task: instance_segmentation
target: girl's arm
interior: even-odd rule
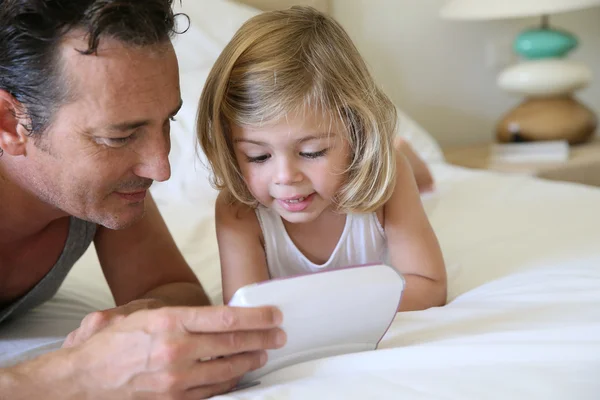
[[[263,281],[269,280],[269,276],[266,259],[261,241],[261,229],[253,209],[245,205],[237,203],[231,204],[225,201],[223,196],[219,195],[216,204],[216,231],[220,258],[224,304],[228,303],[233,296],[236,290],[246,285]]]
[[[391,263],[406,278],[406,285],[399,311],[420,310],[431,307],[444,305],[446,301],[447,289],[446,271],[440,246],[422,205],[419,193],[412,170],[408,161],[401,151],[397,151],[397,178],[394,193],[384,207],[384,227],[388,243]]]

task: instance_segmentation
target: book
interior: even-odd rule
[[[491,145],[489,160],[490,164],[521,163],[527,164],[538,163],[562,163],[568,161],[570,150],[568,142],[561,140],[555,141],[543,141],[516,143],[496,143]]]

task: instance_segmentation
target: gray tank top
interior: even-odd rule
[[[70,219],[68,236],[64,248],[55,265],[42,280],[26,294],[14,302],[4,308],[0,308],[0,323],[9,317],[13,317],[21,315],[33,308],[51,299],[56,293],[77,260],[83,255],[90,245],[93,240],[96,230],[96,224],[95,224],[72,217]]]

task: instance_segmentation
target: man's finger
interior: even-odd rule
[[[227,382],[208,386],[191,389],[185,392],[182,399],[189,400],[207,399],[214,396],[226,393],[230,391],[235,388],[237,380],[234,380]]]
[[[217,307],[205,307],[201,309],[196,308],[197,313],[188,315],[187,318],[182,321],[186,329],[191,332],[224,332],[253,330],[268,329],[276,327],[281,324],[283,317],[280,311],[273,307],[247,308],[240,308],[223,306]]]
[[[98,331],[109,325],[114,314],[114,310],[105,310],[103,311],[99,311],[93,312],[85,316],[80,325],[80,330],[91,331]]]
[[[267,357],[265,352],[253,352],[207,361],[186,363],[170,369],[159,368],[150,373],[143,373],[136,376],[133,381],[136,392],[140,393],[175,392],[190,392],[198,394],[203,392],[215,394],[218,390],[209,388],[214,385],[221,387],[221,391],[233,388],[244,374],[260,367],[266,363]]]
[[[286,334],[281,330],[276,328],[271,330],[258,331],[199,334],[188,334],[172,336],[160,341],[156,341],[148,358],[149,368],[158,369],[177,363],[193,364],[199,361],[238,354],[280,348],[286,343]]]
[[[187,375],[185,379],[189,391],[212,385],[225,383],[229,384],[233,383],[232,389],[238,380],[245,374],[261,367],[266,363],[267,357],[265,352],[250,352],[252,353],[239,354],[232,356],[197,363],[187,371]]]
[[[276,328],[271,330],[261,331],[233,332],[226,333],[204,334],[198,337],[197,346],[192,354],[196,354],[196,359],[202,359],[210,357],[219,357],[255,351],[275,349],[283,347],[287,340],[287,335],[280,329]]]
[[[155,310],[150,310],[143,314],[131,314],[145,326],[150,326],[159,331],[171,331],[177,329],[182,329],[194,333],[210,333],[227,332],[271,329],[279,326],[283,319],[282,313],[275,307],[240,308],[224,306],[212,306],[208,307],[167,307]]]
[[[73,347],[75,340],[76,337],[78,333],[79,329],[77,329],[68,334],[62,345],[62,348],[68,348]]]

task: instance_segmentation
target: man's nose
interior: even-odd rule
[[[153,140],[145,147],[141,155],[141,159],[136,167],[135,174],[140,177],[151,179],[155,181],[162,182],[168,180],[171,175],[171,170],[169,156],[171,146],[169,134],[159,136],[161,137]]]

